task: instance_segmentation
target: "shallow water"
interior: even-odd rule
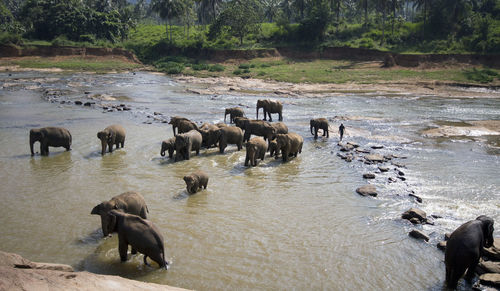
[[[243,167],[245,153],[230,145],[223,156],[214,149],[202,150],[199,157],[176,163],[159,156],[161,141],[173,135],[169,124],[153,122],[154,117],[167,119],[175,115],[185,116],[197,122],[221,122],[225,107],[242,106],[250,118],[255,116],[255,102],[263,96],[208,96],[185,93],[185,87],[164,76],[146,73],[95,75],[22,72],[13,74],[0,73],[3,87],[0,91],[0,191],[3,206],[0,220],[1,250],[18,253],[32,260],[70,264],[78,269],[199,290],[289,289],[376,290],[441,290],[444,279],[443,253],[434,247],[445,232],[450,232],[464,222],[485,213],[500,222],[499,136],[435,139],[423,138],[420,131],[443,124],[459,124],[464,121],[500,119],[500,99],[444,99],[431,96],[360,94],[315,98],[279,98],[284,104],[284,119],[290,130],[301,134],[305,141],[302,155],[285,164],[268,157],[256,168]],[[96,204],[124,191],[141,191],[149,207],[149,217],[160,229],[165,239],[166,254],[172,265],[168,271],[143,266],[142,256],[134,256],[125,264],[119,262],[116,235],[103,241],[99,217],[89,213]],[[314,141],[309,131],[309,120],[313,117],[328,117],[333,130],[343,121],[347,131],[346,140],[355,141],[367,149],[369,144],[383,144],[385,149],[371,151],[408,157],[393,161],[404,165],[406,181],[387,183],[387,177],[396,177],[393,168],[370,182],[376,185],[380,193],[377,198],[361,197],[353,190],[366,183],[361,174],[377,168],[357,161],[347,163],[336,156],[338,137],[335,130],[330,131],[331,138]],[[64,126],[73,134],[73,148],[69,153],[60,148],[51,148],[50,157],[30,156],[28,138],[29,129],[44,126]],[[41,98],[48,89],[62,92],[62,100],[85,100],[85,96],[101,93],[118,98],[110,104],[126,103],[133,111],[105,113],[100,109],[48,102]],[[402,212],[414,206],[442,217],[435,220],[435,225],[420,227],[432,237],[428,244],[407,237],[412,226],[399,218]],[[113,123],[121,123],[127,130],[126,147],[101,157],[96,132]],[[183,176],[200,168],[210,174],[208,189],[191,196],[186,194]],[[424,199],[419,205],[407,196],[411,190]],[[462,282],[461,289],[470,287]]]

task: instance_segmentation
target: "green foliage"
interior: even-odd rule
[[[19,45],[23,44],[23,40],[21,36],[21,35],[13,33],[5,32],[0,32],[0,44],[10,44]]]
[[[207,64],[192,64],[191,67],[193,70],[198,71],[205,70],[209,70],[210,66]]]
[[[488,83],[493,82],[495,78],[500,78],[500,74],[497,72],[491,69],[478,69],[474,68],[470,70],[465,70],[464,73],[465,76],[468,80],[481,83]]]
[[[223,65],[219,64],[213,64],[215,65],[211,65],[208,70],[211,72],[222,72],[226,69],[225,68]]]
[[[130,16],[131,11],[126,9],[121,11],[113,10],[106,12],[100,12],[92,9],[79,0],[26,0],[20,10],[20,16],[27,30],[28,36],[36,39],[51,40],[61,35],[65,35],[69,40],[78,41],[81,35],[93,34],[98,39],[102,38],[115,42],[126,38],[129,30],[135,24]]]
[[[181,63],[170,61],[167,61],[163,62],[157,62],[155,65],[155,67],[160,71],[169,74],[181,74],[185,67],[186,66],[182,63]]]
[[[226,31],[233,36],[237,37],[240,41],[241,46],[243,43],[243,38],[250,33],[258,33],[260,29],[260,6],[257,0],[248,0],[244,1],[236,0],[228,2],[225,8],[216,19],[210,28],[209,35],[210,40],[220,36],[223,31]]]

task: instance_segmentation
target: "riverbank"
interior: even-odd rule
[[[0,290],[100,290],[163,290],[180,291],[185,289],[173,287],[166,285],[136,281],[116,276],[94,274],[85,271],[81,272],[75,272],[71,266],[62,264],[40,263],[31,261],[17,254],[0,251]]]
[[[474,65],[427,63],[424,67],[414,68],[404,68],[400,67],[384,68],[383,61],[360,62],[332,60],[320,60],[302,61],[280,58],[257,58],[249,61],[244,59],[229,59],[219,64],[225,69],[219,72],[195,69],[195,65],[189,65],[179,74],[169,75],[180,83],[195,84],[196,89],[189,89],[192,93],[217,95],[229,93],[272,96],[300,96],[311,97],[350,93],[407,95],[416,94],[423,96],[431,96],[469,98],[477,97],[484,98],[500,98],[500,79],[493,77],[491,82],[484,84],[467,80],[466,73],[482,74]],[[145,70],[156,71],[154,67],[144,65],[131,58],[122,55],[92,56],[70,55],[47,57],[33,56],[0,58],[0,71],[28,71],[35,70],[49,72],[68,72],[110,73]],[[239,69],[241,66],[248,69]]]

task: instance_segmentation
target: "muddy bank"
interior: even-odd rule
[[[120,57],[124,57],[130,61],[140,63],[136,56],[131,52],[127,50],[119,48],[96,48],[78,47],[62,46],[64,47],[56,46],[43,46],[39,45],[37,46],[21,47],[9,45],[0,45],[0,57],[15,57],[38,56],[48,57],[61,56],[104,56],[111,57],[115,56]]]
[[[68,265],[44,263],[36,263],[24,258],[17,254],[4,252],[0,251],[0,290],[180,290],[187,290],[185,289],[152,283],[148,283],[127,279],[117,276],[103,275],[99,275],[87,272],[74,272],[72,267]]]
[[[235,49],[222,50],[208,49],[191,49],[167,48],[157,47],[159,55],[182,55],[198,59],[205,59],[216,62],[222,62],[231,59],[240,59],[247,60],[256,58],[281,57],[296,59],[319,59],[342,60],[371,61],[378,61],[383,62],[384,66],[417,67],[425,68],[446,65],[482,65],[494,68],[500,68],[500,55],[458,54],[403,54],[387,52],[372,49],[341,47],[330,47],[321,49],[311,49],[307,50],[285,47],[262,49],[239,50]],[[80,55],[85,56],[123,56],[135,62],[140,62],[132,52],[119,48],[91,48],[63,46],[38,46],[20,47],[8,45],[0,45],[0,57],[48,56]]]

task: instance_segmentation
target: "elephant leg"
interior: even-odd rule
[[[452,268],[451,268],[449,276],[449,280],[447,283],[449,288],[454,289],[455,289],[458,283],[458,282],[464,273],[466,268],[466,266],[458,265],[460,266],[455,266]]]
[[[271,112],[268,112],[269,120],[269,122],[272,122],[272,119]]]
[[[279,113],[279,121],[283,121],[282,114],[281,110]]]
[[[329,138],[329,131],[327,127],[326,132],[326,137]]]
[[[468,267],[468,269],[465,275],[465,279],[470,282],[474,277],[475,273],[476,266],[478,265],[479,261],[479,256],[475,258],[474,259]]]
[[[136,253],[137,255],[137,250],[135,248],[131,247],[131,254],[135,255]]]
[[[158,250],[157,252],[150,254],[148,254],[148,257],[152,260],[156,262],[160,267],[165,267],[167,263],[164,259],[160,251]]]
[[[127,241],[123,238],[120,237],[119,240],[119,252],[121,261],[123,262],[127,261],[127,257],[128,245]]]
[[[113,152],[113,145],[114,144],[110,143],[109,142],[108,147],[110,153]]]
[[[198,156],[200,152],[200,151],[199,147],[196,151],[196,155]],[[211,146],[207,147],[210,148],[210,147]]]
[[[245,161],[244,166],[248,166],[249,162],[249,159],[250,161],[248,154],[245,159]]]

